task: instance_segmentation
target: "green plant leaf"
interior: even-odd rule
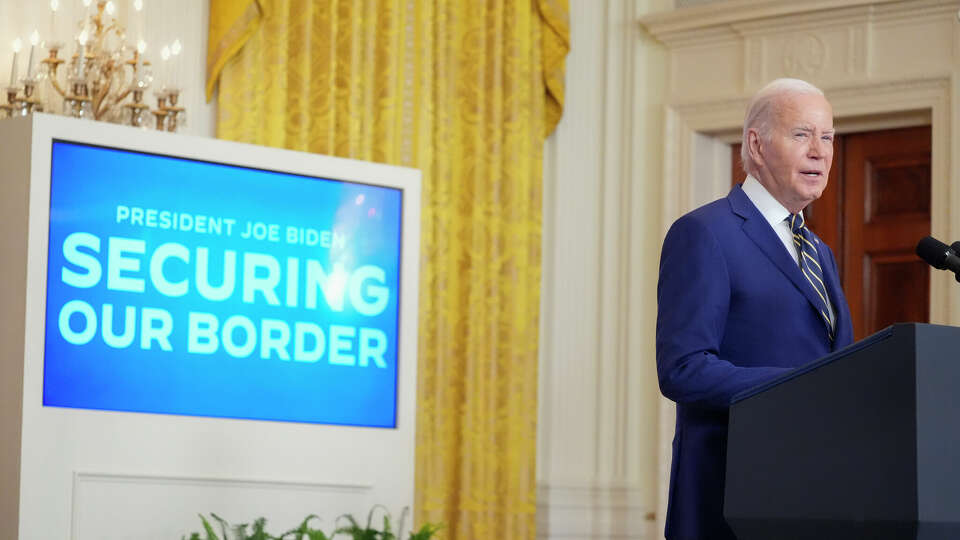
[[[381,532],[381,540],[395,540],[396,537],[391,530],[390,517],[388,514],[384,516],[384,522],[383,529]]]
[[[266,519],[262,517],[255,520],[252,533],[249,538],[249,540],[271,540],[270,535],[266,533],[265,528]]]
[[[356,538],[356,534],[361,533],[363,530],[352,515],[348,514],[344,514],[335,519],[335,528],[334,535],[339,534],[350,534]],[[342,519],[346,519],[350,524],[347,526],[336,526]]]
[[[370,523],[368,521],[368,526],[364,528],[360,526],[352,515],[348,514],[343,514],[336,519],[338,523],[341,519],[345,519],[349,522],[349,526],[338,527],[334,532],[334,536],[338,534],[348,534],[355,540],[378,540],[379,532],[369,527]]]
[[[213,529],[211,525],[207,520],[202,514],[198,514],[202,522],[205,531],[207,535],[207,540],[221,540],[217,536]]]
[[[317,515],[313,514],[307,516],[300,525],[283,533],[279,538],[283,539],[290,535],[296,535],[292,537],[296,540],[302,540],[306,537],[310,540],[329,540],[322,531],[311,529],[308,524],[311,519],[320,519]]]
[[[419,531],[410,534],[409,540],[428,540],[442,528],[442,525],[428,523],[423,525]]]
[[[223,536],[224,540],[228,538],[229,523],[227,522],[216,514],[211,511],[210,515],[219,522]],[[243,539],[238,539],[241,540]]]

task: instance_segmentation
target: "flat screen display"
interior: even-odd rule
[[[402,189],[221,164],[59,141],[52,146],[43,391],[45,406],[396,428]]]

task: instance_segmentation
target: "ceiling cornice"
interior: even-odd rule
[[[870,9],[877,8],[896,10],[915,4],[951,7],[956,10],[956,0],[932,0],[917,2],[904,2],[900,0],[813,0],[801,2],[794,0],[727,0],[651,14],[640,18],[639,21],[652,36],[665,43],[672,42],[674,37],[684,37],[688,39],[692,33],[702,33],[715,36],[739,33],[735,30],[745,24],[757,23],[765,19],[816,14],[827,15],[831,12],[851,11],[851,8]]]

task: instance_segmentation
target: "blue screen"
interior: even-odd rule
[[[43,404],[49,406],[384,427],[396,427],[397,367],[402,190],[397,189],[56,141],[52,153]]]

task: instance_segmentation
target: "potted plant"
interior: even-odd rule
[[[397,530],[393,531],[391,514],[381,505],[376,505],[370,510],[365,526],[361,526],[351,514],[345,514],[337,518],[333,532],[328,537],[322,530],[312,528],[310,524],[311,520],[320,518],[313,514],[309,515],[296,527],[285,532],[278,536],[273,536],[266,531],[266,519],[261,517],[254,521],[253,525],[246,524],[232,525],[214,513],[210,514],[215,522],[219,524],[221,536],[217,534],[211,521],[201,514],[200,518],[204,529],[204,534],[194,532],[189,535],[189,540],[332,540],[337,537],[348,537],[354,540],[404,540],[397,535],[402,534],[404,522],[409,512],[409,508],[404,508]],[[429,540],[441,527],[436,524],[427,523],[418,530],[410,533],[406,540]],[[382,528],[373,527],[373,517],[378,508],[383,510],[383,523]]]

